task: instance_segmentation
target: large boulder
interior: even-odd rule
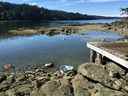
[[[88,88],[92,86],[93,88],[93,85],[90,85],[93,83],[88,82],[88,80],[81,75],[79,74],[78,73],[72,81],[72,83],[74,90],[74,96],[91,96],[91,95],[88,90]]]
[[[124,93],[120,91],[118,91],[103,85],[99,83],[96,83],[92,81],[87,80],[85,77],[79,74],[78,73],[72,81],[72,83],[74,90],[74,96],[128,96],[127,93]]]
[[[15,95],[18,96],[30,96],[32,89],[32,85],[30,84],[23,84],[25,85],[20,85],[16,87],[15,88]]]
[[[95,87],[95,89],[98,91],[96,91],[94,96],[128,96],[128,95],[120,91],[113,90],[109,88],[105,87],[100,84],[96,84]]]
[[[72,88],[68,80],[64,79],[59,79],[61,80],[55,80],[49,81],[42,86],[41,86],[39,90],[35,91],[36,95],[33,95],[34,96],[73,96],[72,92]],[[34,92],[32,93],[34,94]]]
[[[106,71],[102,65],[98,64],[85,63],[85,64],[80,65],[78,69],[78,73],[79,73],[88,78],[95,81],[104,83],[105,82],[109,79],[109,73]]]

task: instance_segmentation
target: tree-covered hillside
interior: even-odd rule
[[[46,8],[35,6],[30,5],[26,4],[15,4],[4,2],[0,2],[0,20],[73,20],[88,19],[95,19],[108,18],[110,17],[94,16],[89,15],[85,15],[78,13],[71,13],[63,11],[51,10],[46,9]]]

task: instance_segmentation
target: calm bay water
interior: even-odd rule
[[[110,32],[104,31],[105,32],[97,31],[89,31],[91,32],[82,33],[81,35],[76,34],[68,35],[57,35],[49,37],[50,36],[42,35],[24,36],[14,36],[16,37],[1,36],[0,41],[0,66],[2,66],[4,64],[9,63],[13,64],[18,67],[22,67],[27,65],[36,64],[42,64],[50,62],[54,62],[58,65],[67,64],[72,65],[76,67],[80,64],[84,63],[88,61],[89,61],[89,50],[86,46],[86,42],[94,40],[102,39],[111,40],[116,40],[122,38],[120,35]],[[105,21],[99,20],[98,22],[98,20],[93,23],[104,23]],[[84,21],[72,21],[72,22],[81,23],[86,22]],[[68,24],[64,22],[68,22],[69,23],[69,21],[60,21],[61,23],[66,24]],[[49,23],[51,24],[44,24],[44,26],[50,27],[47,25],[53,24]],[[18,25],[15,27],[19,27],[20,23],[19,25],[15,24]],[[108,22],[110,23],[111,22],[107,20],[107,22]],[[57,23],[58,25],[56,26],[59,26],[59,23]],[[93,21],[89,21],[87,22],[91,22]],[[1,24],[0,27],[2,27]],[[3,25],[4,27],[4,22]],[[24,25],[27,26],[29,25]],[[71,21],[70,22],[72,24]]]
[[[21,27],[25,27],[30,28],[42,26],[47,27],[57,27],[65,25],[74,24],[79,24],[94,23],[109,23],[113,22],[117,20],[120,20],[118,19],[101,19],[97,20],[73,20],[59,21],[0,21],[0,33],[2,33],[6,32],[11,29],[15,29]]]

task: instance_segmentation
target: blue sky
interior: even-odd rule
[[[70,12],[78,12],[86,14],[94,15],[98,15],[113,16],[120,16],[120,8],[124,7],[128,7],[128,0],[2,0],[0,1],[5,1],[15,3],[27,3],[29,4],[41,6],[49,9],[53,9],[62,10]]]

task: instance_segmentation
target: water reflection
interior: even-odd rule
[[[11,37],[6,39],[5,38],[0,41],[0,65],[2,65],[8,63],[15,64],[15,66],[21,67],[26,65],[37,64],[42,64],[50,62],[54,62],[59,65],[66,64],[72,65],[76,67],[80,64],[89,61],[89,50],[86,46],[86,42],[89,41],[95,40],[95,38],[100,39],[104,38],[105,39],[111,39],[116,40],[122,37],[117,34],[109,32],[98,32],[92,31],[94,32],[88,32],[83,35],[74,34],[70,35],[58,35],[52,36],[50,37],[46,35],[42,35],[26,36]]]

